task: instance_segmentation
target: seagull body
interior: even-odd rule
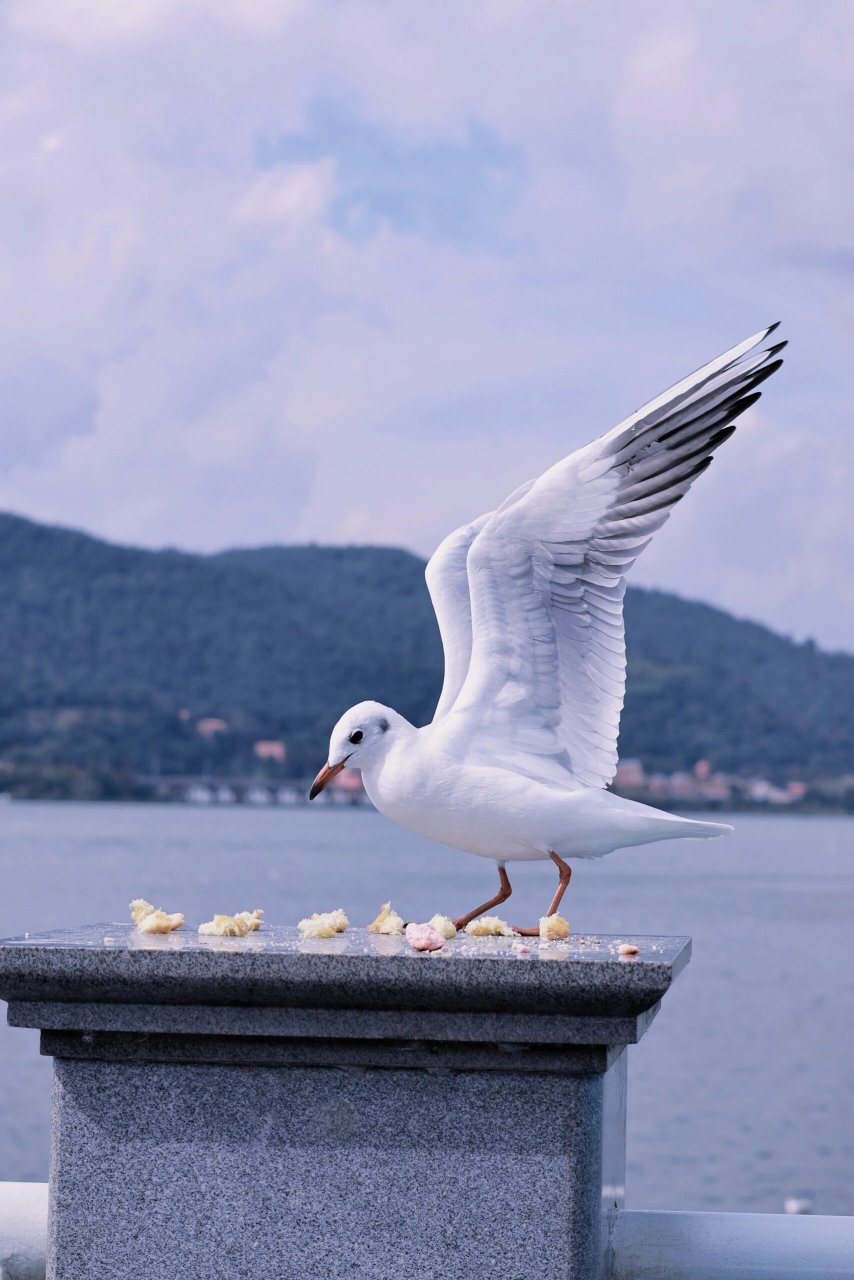
[[[678,501],[711,462],[713,452],[735,431],[734,420],[760,397],[756,388],[780,366],[783,343],[765,346],[774,325],[701,368],[611,430],[514,492],[500,507],[450,534],[431,557],[426,574],[445,652],[445,681],[432,723],[417,729],[393,710],[375,702],[362,702],[344,714],[332,732],[328,760],[311,789],[312,798],[346,765],[361,769],[368,796],[381,813],[408,829],[438,842],[497,861],[501,886],[498,896],[456,921],[458,927],[510,895],[505,863],[551,858],[561,873],[555,910],[571,873],[564,859],[598,857],[615,849],[675,838],[716,836],[732,831],[727,825],[673,816],[604,790],[614,776],[626,671],[623,608],[626,573]]]
[[[375,752],[362,766],[363,781],[370,800],[383,815],[421,836],[498,862],[548,859],[552,853],[580,858],[599,857],[617,848],[690,835],[718,835],[732,829],[722,824],[697,822],[667,814],[604,790],[571,782],[541,781],[498,765],[463,764],[443,747],[442,735],[433,732],[433,725],[418,729],[377,703],[366,702],[355,708],[360,725],[384,718],[390,721],[383,750]]]

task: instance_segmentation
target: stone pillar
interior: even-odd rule
[[[638,956],[622,959],[613,938],[523,946],[510,940],[458,938],[437,953],[415,953],[402,938],[378,938],[356,929],[328,941],[303,941],[293,929],[269,928],[243,939],[203,939],[188,931],[151,939],[111,924],[0,943],[0,996],[8,1000],[11,1025],[41,1028],[42,1051],[55,1057],[48,1266],[49,1280],[208,1280],[213,1276],[316,1280],[345,1275],[373,1280],[454,1276],[593,1280],[607,1274],[609,1218],[622,1205],[625,1149],[625,1048],[640,1038],[691,948],[684,938],[637,938]]]

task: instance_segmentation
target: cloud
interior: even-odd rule
[[[93,5],[67,0],[16,0],[6,8],[0,50],[0,270],[8,303],[0,319],[0,506],[125,540],[203,548],[294,539],[384,541],[428,552],[451,526],[472,516],[706,359],[772,319],[783,318],[792,356],[756,412],[639,563],[636,578],[707,598],[796,634],[851,648],[849,616],[842,590],[853,548],[846,510],[854,469],[848,426],[854,234],[848,152],[854,19],[842,3],[646,5],[477,1],[469,5],[199,0]]]

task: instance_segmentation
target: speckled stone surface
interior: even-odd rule
[[[537,940],[457,937],[438,952],[415,952],[401,936],[379,937],[355,928],[328,940],[303,939],[294,927],[268,927],[239,939],[199,937],[192,926],[164,936],[141,935],[125,924],[103,924],[0,941],[0,998],[10,1001],[110,1001],[167,1004],[198,1004],[337,1008],[478,1011],[634,1017],[658,1002],[691,953],[688,938],[573,938],[567,943],[541,943]],[[624,960],[617,952],[622,941],[637,944],[639,955]]]
[[[573,1075],[605,1072],[618,1059],[625,1046],[590,1045],[546,1045],[485,1041],[447,1042],[397,1039],[343,1040],[325,1037],[260,1037],[64,1031],[41,1031],[41,1052],[50,1056],[83,1060],[226,1064],[230,1065],[379,1067],[406,1070],[465,1070],[531,1072]]]
[[[626,1046],[641,1037],[691,949],[687,938],[575,938],[566,943],[459,937],[437,953],[417,953],[401,938],[379,938],[357,929],[327,941],[303,941],[295,929],[268,927],[243,939],[200,939],[192,927],[162,938],[140,936],[124,925],[97,926],[0,942],[0,996],[10,1001],[10,1022],[42,1028],[43,1050],[55,1056],[49,1271],[54,1280],[207,1279],[213,1275],[311,1280],[342,1274],[374,1280],[411,1274],[422,1280],[451,1276],[596,1280],[606,1273],[607,1219],[623,1203]],[[639,947],[633,958],[618,955],[624,941]]]
[[[396,1072],[212,1067],[125,1066],[57,1062],[49,1274],[55,1280],[210,1280],[210,1276],[271,1280],[326,1280],[341,1275],[376,1280],[459,1278],[580,1280],[599,1275],[602,1096],[601,1077],[525,1076],[445,1072],[408,1074],[404,1089]]]
[[[433,1041],[513,1042],[517,1043],[611,1045],[637,1043],[660,1007],[658,1003],[641,1015],[618,1017],[602,1017],[578,1015],[394,1010],[223,1006],[102,1003],[70,1001],[13,1001],[8,1007],[8,1021],[11,1026],[41,1028],[52,1031],[132,1032],[241,1037],[274,1036],[377,1040],[406,1038]]]

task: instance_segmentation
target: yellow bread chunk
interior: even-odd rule
[[[251,913],[241,913],[240,917],[223,914],[215,914],[213,920],[199,925],[198,934],[205,936],[240,937],[245,936],[254,926],[249,923],[249,919],[253,918]]]
[[[309,917],[299,921],[298,928],[305,937],[328,938],[346,930],[349,926],[349,920],[341,907],[330,912],[322,913],[314,913]]]
[[[136,926],[138,932],[152,934],[165,934],[182,927],[185,921],[183,913],[167,913],[157,909],[149,913],[138,922]]]
[[[558,914],[539,918],[539,935],[541,939],[549,941],[563,940],[568,939],[570,932],[569,922]]]
[[[453,939],[457,935],[457,930],[453,922],[448,916],[437,914],[430,919],[429,924],[433,926],[441,936],[447,940]]]
[[[262,909],[255,909],[252,911],[246,911],[235,913],[235,919],[245,922],[250,932],[259,930],[261,925],[261,918],[264,913]]]
[[[496,916],[483,915],[470,922],[466,927],[466,933],[475,937],[497,936],[512,937],[517,936],[511,926]]]
[[[335,927],[337,932],[344,932],[349,926],[349,920],[346,914],[342,908],[338,908],[326,914],[330,917]]]
[[[400,915],[391,908],[390,902],[386,902],[382,906],[379,913],[373,922],[366,927],[368,931],[383,935],[403,934],[405,929],[404,921]]]
[[[633,944],[622,944],[617,951],[620,956],[636,956],[639,952],[639,948]]]
[[[312,916],[299,921],[298,927],[303,936],[307,938],[330,938],[336,936],[337,931],[328,913],[316,913]]]
[[[167,913],[155,908],[150,903],[143,899],[135,899],[129,905],[132,919],[138,931],[144,933],[168,933],[183,926],[186,917],[181,913]]]
[[[263,910],[256,909],[252,911],[239,912],[233,915],[221,914],[215,914],[213,920],[200,925],[198,931],[201,936],[213,936],[240,937],[260,928]]]

